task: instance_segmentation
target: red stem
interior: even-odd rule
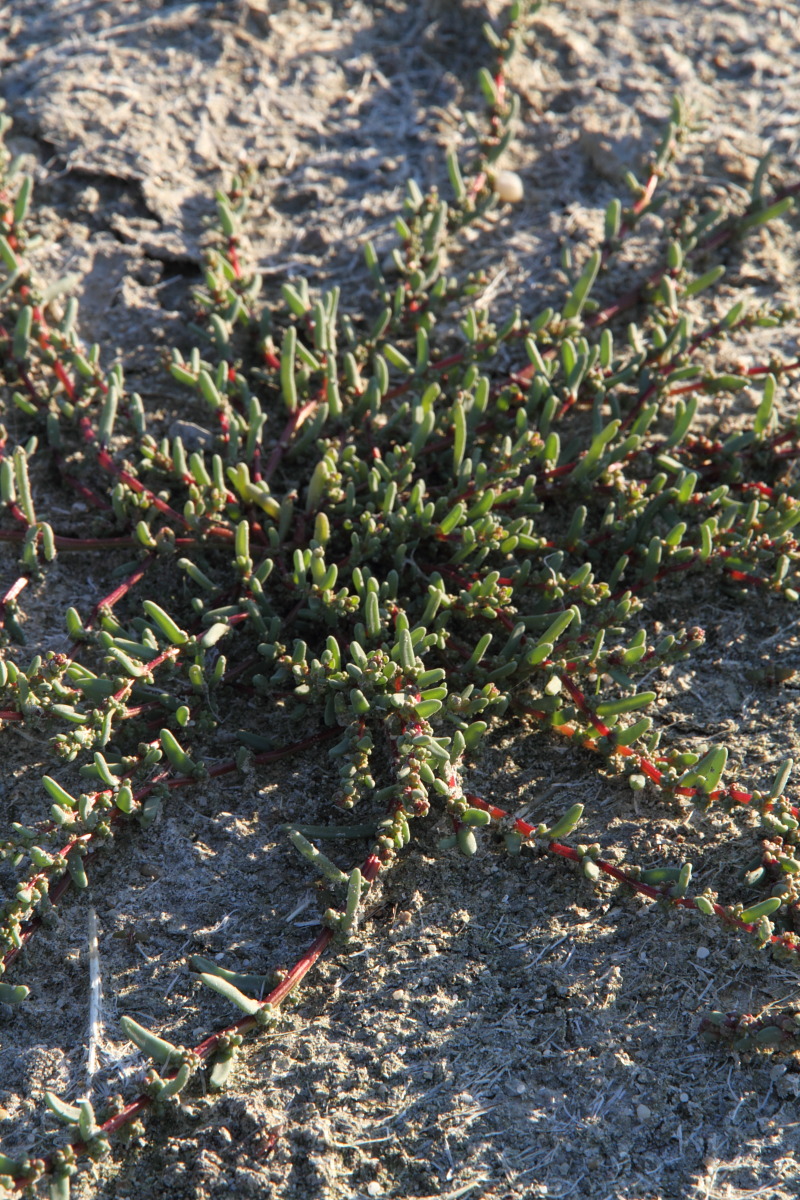
[[[657,766],[631,747],[625,746],[612,746],[610,751],[623,757],[632,757],[637,759],[639,769],[654,783],[675,795],[690,798],[701,794],[701,789],[694,787],[669,787],[664,780],[664,774]],[[711,792],[705,798],[710,802],[728,797],[733,803],[747,805],[752,802],[753,794],[732,785],[727,788],[721,788]],[[581,738],[582,747],[597,753],[602,753],[595,738],[585,736],[581,730],[568,724],[551,726],[553,732],[572,738]],[[525,708],[520,706],[519,711],[541,722],[548,722],[553,715],[534,708]],[[763,811],[771,811],[779,797],[763,801]],[[788,811],[795,817],[800,817],[800,808],[789,804]],[[666,764],[669,761],[665,758],[660,760]]]
[[[21,576],[9,587],[5,594],[0,600],[0,605],[4,606],[9,603],[15,601],[27,585],[29,581],[27,577]]]
[[[314,745],[338,735],[339,731],[338,727],[323,730],[288,746],[254,756],[253,761],[258,764],[270,763],[303,751]],[[196,784],[201,781],[192,776],[181,776],[170,779],[162,774],[134,794],[134,801],[140,802],[151,794],[160,785],[171,789]],[[20,930],[21,945],[7,952],[1,961],[5,968],[13,962],[42,923],[42,917],[36,913]],[[49,902],[55,906],[72,884],[71,876],[67,873],[49,887],[48,896]],[[207,777],[215,778],[237,771],[236,760],[230,760],[208,770]],[[96,835],[90,833],[77,835],[65,844],[60,853],[67,855],[79,842],[90,846]],[[125,816],[118,808],[108,811],[107,819],[109,824],[114,824]],[[22,715],[15,713],[0,713],[0,720],[23,720]],[[29,885],[47,877],[41,872],[27,881]],[[95,852],[84,857],[84,866],[88,865]],[[109,794],[101,791],[95,795]]]
[[[647,289],[657,286],[666,273],[664,270],[657,270],[650,275],[643,284],[630,290],[612,304],[586,318],[585,325],[591,329],[606,324],[616,316],[637,304]],[[739,224],[735,222],[726,228],[720,230],[701,241],[692,249],[692,255],[702,251],[706,252],[730,241],[736,234]],[[790,196],[800,193],[800,180],[775,192],[769,203],[770,205]]]
[[[277,1008],[301,982],[330,945],[333,939],[333,931],[328,927],[320,929],[314,940],[291,970],[260,1004],[261,1009],[268,1007]],[[223,1038],[248,1032],[257,1026],[258,1022],[255,1016],[247,1016],[233,1024],[207,1037],[192,1049],[202,1059],[210,1058]],[[120,1112],[102,1124],[98,1133],[107,1135],[116,1132],[153,1104],[152,1096],[141,1094]],[[363,863],[362,874],[367,883],[373,882],[381,870],[381,862],[371,853]],[[82,1139],[69,1143],[75,1156],[83,1155],[90,1148]],[[53,1155],[38,1161],[44,1175],[54,1171]],[[14,1189],[21,1190],[30,1184],[30,1180],[20,1177],[13,1179]],[[177,1068],[161,1077],[167,1080],[174,1078],[178,1072]]]
[[[595,714],[587,703],[584,694],[573,682],[565,672],[560,672],[559,677],[575,703],[579,709],[601,735],[607,738],[611,733],[611,729],[601,720]]]
[[[676,906],[698,911],[696,902],[690,898],[669,896],[669,887],[662,889],[643,883],[623,870],[602,859],[593,859],[599,869],[619,882],[626,884],[639,893],[653,900],[667,901]],[[464,793],[470,803],[484,810],[496,821],[507,820],[511,814],[471,793]],[[743,921],[727,912],[723,906],[713,903],[713,911],[720,919],[748,933],[755,933],[758,925]],[[584,856],[571,847],[555,842],[551,842],[544,847],[548,853],[580,863]],[[513,818],[515,830],[527,838],[535,836],[536,828],[520,818]],[[769,938],[770,944],[784,946],[797,955],[798,947],[791,938],[773,934]]]
[[[111,610],[118,601],[123,597],[142,579],[153,562],[151,557],[143,565],[136,568],[136,570],[107,595],[97,602],[91,612],[88,624],[92,624],[98,617],[102,609]]]
[[[317,406],[317,400],[311,400],[294,410],[290,415],[276,445],[273,449],[262,475],[264,481],[269,482],[280,463],[284,454],[296,432]]]

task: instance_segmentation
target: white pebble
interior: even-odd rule
[[[641,1103],[638,1104],[636,1109],[637,1117],[641,1122],[648,1120],[651,1115],[651,1111],[648,1106]]]
[[[709,948],[703,946],[699,946],[696,951],[696,957],[699,959],[705,959],[709,957],[711,952]]]
[[[515,172],[507,170],[501,170],[494,175],[493,184],[494,191],[502,201],[509,203],[519,203],[524,197],[524,185],[520,176]]]

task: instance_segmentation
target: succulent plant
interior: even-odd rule
[[[743,606],[766,597],[797,602],[800,423],[780,393],[795,386],[800,363],[778,357],[734,373],[717,365],[719,351],[747,330],[797,327],[796,311],[737,300],[721,317],[707,301],[724,271],[714,253],[788,213],[800,182],[765,198],[761,172],[743,209],[698,211],[665,185],[689,129],[678,99],[644,178],[628,177],[630,198],[607,205],[603,238],[576,263],[565,253],[566,293],[559,307],[509,313],[498,323],[480,301],[484,278],[470,270],[463,234],[522,198],[521,177],[502,166],[518,113],[505,70],[524,29],[522,4],[512,3],[499,27],[487,26],[491,65],[478,75],[486,112],[471,162],[449,155],[450,197],[409,180],[388,262],[369,242],[363,249],[375,292],[369,310],[353,311],[337,288],[316,295],[302,279],[269,296],[247,264],[247,177],[217,195],[218,230],[197,304],[196,346],[165,364],[208,433],[208,445],[152,434],[146,404],[76,336],[76,304],[41,289],[26,258],[32,183],[3,152],[0,325],[2,393],[16,433],[0,430],[0,541],[19,546],[19,573],[0,599],[0,627],[7,645],[25,641],[20,613],[29,581],[43,579],[56,556],[75,554],[100,570],[105,550],[126,548],[131,561],[90,613],[71,606],[65,616],[71,651],[0,658],[0,723],[16,724],[50,745],[55,765],[43,781],[50,816],[4,832],[0,854],[17,869],[17,890],[0,905],[1,1002],[24,1005],[29,989],[13,980],[23,948],[68,890],[86,889],[92,854],[111,855],[122,822],[151,827],[173,791],[322,747],[330,764],[329,804],[343,810],[343,826],[286,826],[287,852],[334,897],[309,948],[276,984],[194,955],[191,969],[241,1015],[187,1049],[123,1016],[124,1033],[154,1064],[142,1093],[97,1115],[90,1098],[73,1105],[49,1093],[46,1104],[69,1131],[64,1150],[23,1162],[0,1156],[0,1183],[10,1191],[48,1175],[53,1196],[66,1196],[78,1158],[105,1154],[109,1136],[179,1098],[206,1067],[211,1089],[226,1085],[244,1036],[275,1023],[285,1000],[328,949],[354,937],[375,881],[393,867],[422,826],[446,820],[439,852],[479,859],[480,829],[493,828],[511,855],[534,852],[568,860],[592,883],[608,881],[746,936],[781,959],[798,961],[798,809],[787,788],[791,761],[779,762],[759,789],[730,778],[723,743],[698,754],[662,736],[651,679],[700,648],[705,633],[690,621],[656,619],[652,604],[675,579],[693,576],[699,589],[727,588]],[[472,791],[468,770],[489,730],[526,727],[595,757],[601,769],[672,805],[757,815],[761,847],[742,867],[743,902],[725,905],[714,891],[693,889],[691,861],[646,867],[608,859],[601,843],[575,843],[584,808],[575,802],[558,820],[534,825]],[[702,1022],[706,1037],[745,1050],[798,1049],[800,1030],[795,1014],[768,1019],[714,1013]],[[603,306],[594,298],[626,240],[658,206],[664,235],[653,237],[651,270],[643,285]],[[41,463],[94,507],[84,535],[64,534],[40,501],[35,478]],[[724,437],[702,412],[702,397],[728,398],[759,390],[753,413]],[[233,757],[223,746],[220,712],[234,684],[253,700]],[[281,746],[263,732],[277,713],[302,725],[307,735]],[[356,864],[316,843],[346,837],[367,839],[367,851]],[[60,780],[77,767],[86,790],[75,793]]]

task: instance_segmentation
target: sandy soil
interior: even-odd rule
[[[193,1089],[182,1110],[149,1127],[146,1142],[79,1176],[77,1197],[451,1197],[589,1197],[637,1200],[782,1200],[797,1195],[798,1063],[736,1059],[699,1044],[698,1015],[712,1007],[759,1012],[800,1002],[797,972],[774,964],[731,934],[575,877],[569,868],[529,856],[511,861],[487,840],[475,861],[437,855],[433,825],[390,879],[358,942],[323,963],[273,1034],[249,1041],[231,1088],[213,1098]],[[463,112],[478,105],[473,74],[481,52],[482,3],[162,2],[158,0],[17,0],[0,8],[0,88],[15,123],[11,144],[35,173],[43,244],[36,257],[45,278],[76,274],[83,335],[123,361],[130,382],[168,424],[186,403],[155,365],[154,347],[187,346],[188,293],[201,276],[204,227],[217,185],[246,159],[259,170],[251,222],[253,255],[270,291],[292,275],[342,283],[353,307],[366,292],[358,244],[367,235],[388,246],[387,223],[408,175],[444,183],[443,147],[464,139]],[[0,1011],[0,1137],[7,1152],[46,1148],[54,1138],[40,1098],[47,1087],[71,1095],[84,1086],[88,999],[87,910],[96,910],[106,1015],[99,1086],[131,1091],[136,1066],[117,1020],[124,1012],[189,1044],[229,1015],[188,973],[187,956],[200,952],[255,971],[292,965],[324,904],[279,832],[282,821],[315,817],[329,780],[323,756],[173,798],[155,829],[125,832],[93,866],[89,892],[65,899],[57,926],[39,933],[13,973],[33,988],[21,1009]],[[512,70],[523,104],[519,141],[507,159],[526,179],[525,203],[484,231],[473,252],[493,270],[495,304],[542,308],[562,239],[575,244],[597,229],[622,172],[648,151],[678,89],[699,118],[684,166],[684,184],[695,194],[743,192],[768,145],[777,187],[800,161],[800,6],[740,0],[568,1],[548,6],[532,21],[528,52]],[[781,756],[800,753],[798,688],[749,684],[743,671],[766,656],[798,666],[798,619],[788,607],[705,593],[698,578],[658,598],[665,612],[684,611],[709,634],[698,660],[657,679],[663,724],[691,747],[725,739],[742,786],[767,786]],[[586,837],[648,866],[690,857],[701,880],[724,890],[757,846],[753,827],[717,813],[703,818],[631,792],[549,738],[517,728],[494,740],[474,771],[474,790],[540,821],[579,799],[587,805]],[[88,606],[102,595],[108,564],[62,558],[25,603],[30,648],[66,648],[61,615],[68,603]],[[800,302],[798,217],[728,256],[731,284]],[[48,805],[37,780],[48,768],[39,746],[4,730],[3,819],[39,819]],[[636,276],[643,252],[634,243],[614,286]],[[3,551],[0,570],[12,578],[14,556]],[[781,403],[797,405],[797,383]],[[758,355],[756,338],[740,354]]]

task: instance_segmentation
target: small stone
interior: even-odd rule
[[[796,1074],[784,1076],[776,1081],[775,1088],[778,1095],[783,1099],[791,1098],[796,1100],[800,1095],[800,1077]]]
[[[371,1181],[367,1186],[366,1190],[368,1195],[371,1197],[377,1197],[383,1195],[383,1189],[381,1185],[378,1181]]]
[[[515,172],[507,170],[501,170],[494,176],[493,187],[496,194],[503,202],[512,203],[518,203],[524,198],[524,185],[520,176]]]
[[[682,1103],[687,1103],[689,1100],[689,1094],[685,1092],[681,1092],[679,1098]]]
[[[170,439],[180,438],[184,445],[185,449],[191,452],[198,450],[211,448],[214,443],[214,436],[211,431],[193,422],[176,420],[170,425],[169,432]]]
[[[651,1115],[651,1111],[648,1106],[641,1103],[637,1105],[636,1113],[639,1121],[644,1122],[649,1119]]]
[[[699,959],[705,959],[709,957],[711,952],[709,948],[703,946],[699,946],[696,951],[696,957]]]

